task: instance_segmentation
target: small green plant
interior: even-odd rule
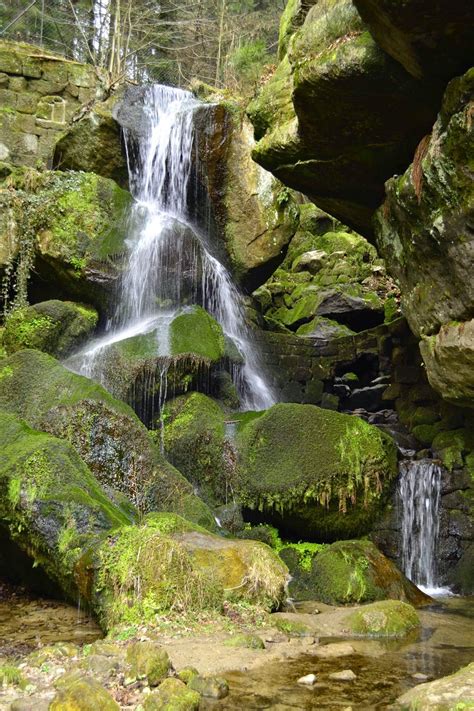
[[[18,686],[22,686],[26,683],[21,672],[17,667],[13,665],[6,664],[1,666],[0,667],[0,685],[5,686],[11,685]]]

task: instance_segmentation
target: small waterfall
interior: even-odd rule
[[[427,594],[442,594],[450,591],[437,587],[437,569],[436,560],[439,535],[439,525],[442,471],[440,466],[430,459],[414,461],[403,461],[400,465],[399,495],[401,503],[402,543],[402,565],[405,575]]]
[[[167,333],[174,314],[189,304],[200,304],[220,323],[226,336],[233,341],[243,360],[241,367],[231,369],[243,409],[258,410],[269,408],[276,400],[262,372],[262,366],[246,323],[242,297],[225,266],[212,254],[208,235],[193,222],[191,202],[195,133],[193,121],[194,111],[200,104],[189,91],[154,84],[146,90],[145,107],[147,129],[144,136],[137,139],[124,128],[131,188],[134,199],[128,239],[129,255],[128,264],[122,279],[120,298],[115,315],[104,338],[89,345],[68,363],[72,369],[101,381],[101,361],[108,346],[131,336],[157,330],[159,346],[156,355],[169,356]],[[162,380],[165,375],[162,370],[158,377]]]

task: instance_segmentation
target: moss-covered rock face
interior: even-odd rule
[[[389,600],[366,605],[348,616],[347,621],[351,632],[356,635],[376,637],[402,637],[421,626],[417,612],[412,606],[404,602],[393,600]]]
[[[9,246],[10,261],[16,259],[16,264],[6,268],[8,272],[17,274],[17,300],[22,306],[26,298],[28,273],[33,265],[43,282],[54,281],[56,297],[59,288],[67,297],[91,303],[104,311],[113,292],[113,287],[120,270],[119,260],[125,249],[124,242],[126,235],[126,214],[131,202],[131,195],[111,180],[91,173],[40,172],[27,168],[14,170],[0,185],[0,205],[11,217],[0,237],[0,243]]]
[[[204,500],[214,503],[226,503],[227,496],[231,496],[232,452],[225,438],[224,414],[222,408],[213,400],[198,392],[195,392],[175,399],[167,404],[163,415],[164,427],[164,445],[166,456],[199,490]]]
[[[111,106],[116,101],[115,97],[105,102],[94,104],[91,110],[79,121],[75,123],[61,138],[55,146],[54,163],[60,170],[68,170],[90,172],[113,180],[123,187],[128,185],[128,175],[126,159],[122,149],[119,124],[112,117]]]
[[[301,10],[295,14],[295,3],[291,0],[281,24],[282,44],[287,50],[275,73],[263,87],[248,109],[258,141],[253,151],[253,158],[287,185],[304,193],[322,208],[365,235],[371,235],[371,215],[383,197],[383,181],[404,169],[416,144],[432,125],[439,98],[439,89],[414,78],[376,44],[350,0],[301,3]],[[288,27],[301,25],[303,13],[305,22],[288,38]]]
[[[448,0],[435,3],[428,3],[424,0],[354,0],[355,5],[379,45],[403,66],[413,77],[445,81],[467,69],[472,61],[472,46],[474,41],[471,8],[461,0],[457,0],[454,4]]]
[[[395,711],[421,711],[426,708],[435,711],[443,711],[447,708],[451,711],[468,711],[472,705],[472,700],[474,696],[474,662],[460,669],[451,675],[418,685],[408,691],[397,699],[394,705]]]
[[[287,568],[273,551],[264,545],[253,541],[235,541],[214,536],[174,514],[151,514],[146,517],[144,525],[124,527],[105,542],[94,556],[95,581],[92,588],[95,606],[106,629],[120,623],[152,622],[159,615],[173,611],[179,614],[192,614],[204,610],[220,611],[224,600],[241,600],[271,609],[278,606],[284,598],[287,575]]]
[[[3,344],[8,354],[27,348],[32,348],[40,350],[60,358],[64,357],[90,337],[98,322],[98,315],[95,309],[85,305],[55,300],[51,300],[28,307],[16,309],[7,317],[3,337]]]
[[[130,522],[130,517],[108,499],[86,465],[68,443],[48,434],[31,429],[26,423],[3,411],[0,415],[0,444],[2,451],[0,467],[0,515],[3,530],[11,541],[27,554],[70,599],[77,600],[76,567],[84,548],[108,530]]]
[[[387,558],[369,541],[341,541],[326,547],[314,556],[309,573],[311,584],[312,598],[331,604],[348,604],[368,602],[390,598],[407,602],[416,605],[429,603],[430,598],[424,594],[400,572],[392,562]]]
[[[388,181],[386,202],[376,215],[376,230],[379,247],[392,273],[400,283],[403,309],[412,330],[422,341],[421,346],[430,382],[441,395],[460,405],[466,405],[472,397],[472,362],[474,345],[470,321],[474,306],[472,227],[474,192],[470,175],[474,148],[471,126],[471,98],[474,85],[474,69],[452,81],[446,91],[441,111],[431,134],[419,144],[413,163],[403,175]]]
[[[388,496],[390,485],[397,473],[397,458],[395,444],[389,437],[361,419],[309,405],[280,404],[240,425],[237,437],[239,455],[237,493],[243,504],[263,518],[273,521],[281,529],[306,540],[330,541],[357,536],[367,532]]]
[[[146,696],[143,707],[145,711],[197,711],[200,704],[201,694],[191,689],[184,683],[178,679],[174,678],[168,678],[153,692]]]
[[[215,103],[201,108],[195,113],[198,131],[199,161],[204,174],[205,185],[218,231],[222,235],[234,275],[246,287],[254,287],[263,282],[283,256],[285,248],[297,228],[298,220],[298,208],[296,196],[271,175],[252,160],[251,151],[254,144],[251,125],[238,104],[220,99]],[[213,130],[209,132],[209,125],[213,125]]]
[[[68,370],[51,357],[38,351],[20,351],[0,363],[0,407],[25,419],[30,425],[67,440],[77,452],[102,484],[124,493],[142,509],[173,510],[213,530],[215,523],[212,514],[205,504],[193,494],[192,487],[176,469],[166,462],[153,442],[149,433],[129,406],[113,397],[101,386]]]
[[[391,279],[387,277],[383,263],[378,257],[375,248],[358,234],[348,232],[344,226],[311,204],[305,204],[300,207],[300,226],[290,243],[284,261],[265,284],[255,291],[253,295],[260,307],[269,328],[281,330],[282,327],[294,331],[299,335],[325,340],[346,336],[382,323],[384,319],[383,301],[390,296],[397,297],[397,290]]]
[[[195,306],[178,315],[170,324],[169,335],[171,355],[192,354],[214,363],[224,357],[225,349],[225,340],[221,326],[201,307]]]

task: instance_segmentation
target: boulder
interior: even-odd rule
[[[34,267],[29,290],[40,295],[39,301],[49,298],[57,298],[58,292],[68,298],[93,304],[104,314],[112,305],[113,290],[120,273],[120,260],[126,248],[127,222],[125,218],[131,203],[131,196],[113,181],[91,173],[50,171],[39,172],[31,168],[16,168],[0,185],[0,205],[10,217],[0,235],[0,253],[5,253],[8,259],[5,269],[16,292],[16,300],[21,306],[25,302],[29,271]],[[49,285],[54,284],[54,293]],[[20,249],[19,234],[22,238]]]
[[[166,709],[176,709],[176,711],[198,711],[201,697],[199,693],[191,689],[178,679],[174,678],[168,678],[160,684],[159,688],[153,691],[146,697],[143,705],[144,711],[166,711]]]
[[[308,540],[327,541],[349,538],[367,533],[388,497],[391,485],[397,474],[397,458],[395,444],[389,436],[359,418],[327,410],[315,406],[282,403],[242,421],[237,433],[238,472],[235,490],[238,498],[253,516],[272,523],[287,534]]]
[[[265,280],[283,258],[287,244],[296,231],[298,224],[298,198],[251,158],[251,152],[254,145],[252,126],[237,103],[221,100],[216,103],[204,105],[194,113],[197,129],[200,167],[204,175],[204,182],[218,234],[223,238],[234,276],[247,288],[254,288]],[[209,124],[214,129],[209,132]]]
[[[442,0],[435,3],[431,3],[421,0],[354,0],[355,5],[377,43],[412,75],[417,78],[424,78],[434,81],[446,81],[467,69],[472,62],[472,49],[474,38],[472,8],[462,0]]]
[[[319,206],[370,238],[372,232],[371,217],[383,198],[383,181],[405,168],[418,142],[429,130],[435,116],[441,92],[440,86],[413,77],[377,44],[350,0],[331,2],[304,3],[307,10],[303,24],[301,11],[295,26],[301,25],[284,45],[288,50],[275,71],[247,109],[258,140],[252,154],[255,160],[291,188],[301,191]],[[286,35],[287,16],[285,12],[281,34]]]
[[[108,499],[90,470],[68,443],[50,435],[30,428],[25,422],[10,414],[0,412],[0,442],[2,453],[0,468],[0,511],[2,539],[2,568],[22,582],[30,582],[41,590],[46,583],[35,574],[38,567],[71,601],[77,601],[77,565],[84,548],[95,543],[105,532],[131,522],[131,517]],[[18,549],[29,562],[29,566],[25,563]],[[9,543],[3,541],[5,534]],[[35,563],[31,570],[31,559]]]
[[[8,354],[27,348],[34,348],[50,354],[58,358],[62,358],[81,345],[91,336],[98,322],[98,314],[94,308],[81,304],[56,300],[50,300],[33,306],[16,309],[10,313],[6,320],[3,336],[3,344]]]
[[[412,631],[421,627],[420,619],[415,609],[410,605],[404,602],[396,600],[388,600],[365,605],[347,616],[347,622],[350,632],[356,635],[375,637],[403,637]]]
[[[101,623],[106,630],[120,623],[137,623],[152,622],[157,616],[171,611],[183,615],[192,615],[203,610],[220,611],[224,600],[258,604],[270,609],[277,607],[284,599],[288,570],[275,553],[265,545],[254,541],[236,540],[216,536],[176,515],[167,513],[147,514],[141,526],[127,526],[114,533],[84,561],[88,590],[92,593],[94,607],[99,613]],[[137,589],[137,578],[141,582]]]
[[[474,662],[452,674],[427,683],[418,685],[406,692],[395,701],[394,709],[400,711],[418,711],[418,709],[426,709],[426,711],[443,711],[447,709],[470,709],[474,695]]]
[[[115,701],[109,692],[94,679],[87,677],[81,677],[83,678],[73,679],[68,683],[61,687],[52,701],[49,707],[50,711],[94,711],[98,709],[105,711],[119,711],[120,707]]]
[[[474,320],[460,323],[446,323],[442,325],[438,333],[433,336],[425,336],[420,343],[420,349],[427,371],[428,378],[431,385],[445,400],[459,406],[474,407]]]
[[[121,492],[136,503],[141,510],[158,509],[175,511],[212,529],[216,528],[214,519],[209,509],[193,492],[191,484],[161,456],[149,433],[129,406],[113,397],[100,385],[67,369],[52,357],[38,351],[24,349],[1,361],[0,368],[0,407],[24,419],[32,426],[67,440],[93,472],[102,485]]]
[[[387,599],[401,600],[416,605],[428,604],[432,599],[423,593],[401,573],[391,560],[384,556],[371,541],[357,541],[340,541],[324,548],[314,556],[309,569],[303,577],[304,595],[306,599],[315,599],[333,605],[361,603]]]
[[[61,170],[92,172],[103,177],[112,179],[121,186],[126,188],[128,184],[128,176],[127,163],[122,144],[119,125],[112,116],[111,109],[113,104],[116,100],[115,97],[105,102],[95,103],[90,110],[72,125],[56,144],[54,155],[54,166]]]

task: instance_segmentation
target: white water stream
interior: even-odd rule
[[[400,473],[399,492],[402,510],[402,565],[405,575],[421,589],[429,595],[445,595],[450,593],[449,589],[438,587],[437,582],[437,549],[439,537],[439,527],[442,471],[439,465],[429,459],[400,462]]]
[[[209,239],[192,222],[189,208],[195,134],[193,118],[194,111],[200,104],[189,91],[154,84],[145,93],[145,108],[147,119],[146,137],[140,139],[136,147],[132,136],[125,130],[130,180],[134,203],[130,220],[128,265],[124,273],[117,311],[104,337],[90,344],[70,360],[68,365],[77,372],[101,381],[101,359],[106,349],[112,344],[138,334],[157,332],[157,356],[170,356],[167,335],[168,327],[176,313],[187,305],[199,302],[220,323],[226,336],[233,341],[243,359],[243,366],[233,369],[233,378],[241,399],[242,409],[263,410],[275,403],[275,397],[265,378],[260,360],[245,322],[242,297],[226,268],[209,250]]]

